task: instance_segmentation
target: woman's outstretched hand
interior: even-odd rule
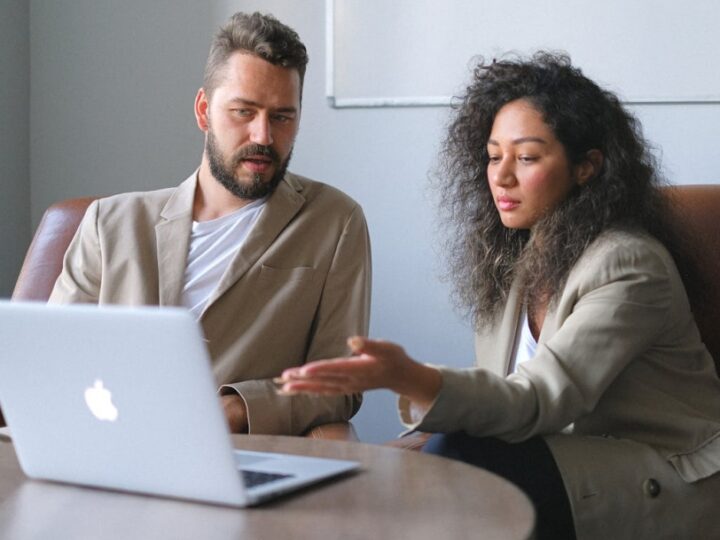
[[[307,393],[330,395],[351,394],[384,387],[407,397],[420,405],[429,405],[435,399],[442,383],[441,375],[436,369],[416,362],[406,354],[403,348],[396,344],[390,342],[359,337],[353,337],[347,340],[353,356],[312,362],[299,367],[287,369],[275,382],[280,385],[279,391],[286,394]]]

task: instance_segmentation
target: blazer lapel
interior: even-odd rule
[[[229,265],[216,288],[208,300],[203,315],[211,306],[215,302],[247,272],[269,248],[272,243],[292,219],[300,211],[306,200],[299,192],[303,187],[288,174],[268,200],[260,217],[240,249]]]
[[[196,184],[196,172],[183,182],[176,190],[165,205],[161,213],[161,221],[155,226],[156,238],[156,246],[158,255],[159,299],[160,305],[178,306],[182,304],[182,294],[192,221],[192,214],[193,202]]]
[[[481,366],[500,376],[506,376],[510,367],[519,328],[522,303],[519,284],[515,280],[511,286],[505,308],[498,318],[496,323],[485,333],[476,335],[475,343],[476,347],[476,356]]]

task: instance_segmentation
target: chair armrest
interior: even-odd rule
[[[420,451],[428,440],[432,435],[432,433],[425,433],[417,432],[409,435],[386,442],[382,445],[409,450]]]
[[[322,424],[309,429],[309,430],[302,435],[305,437],[319,439],[348,441],[355,442],[359,442],[359,439],[352,423],[348,422],[333,422],[335,423]]]

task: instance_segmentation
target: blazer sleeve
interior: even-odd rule
[[[481,368],[463,370],[442,368],[443,382],[441,390],[433,405],[419,421],[413,422],[409,403],[400,399],[401,419],[409,428],[434,432],[450,432],[462,430],[477,436],[496,436],[510,442],[524,440],[533,436],[558,432],[593,409],[614,380],[631,361],[648,350],[671,321],[673,289],[677,288],[679,277],[666,251],[645,240],[595,250],[590,256],[583,256],[571,273],[553,313],[548,312],[545,325],[557,323],[557,329],[545,341],[541,333],[535,356],[520,365],[516,373],[503,377]]]
[[[48,303],[97,303],[99,300],[102,270],[100,241],[97,226],[99,201],[95,200],[90,204],[64,256],[62,269],[49,298]]]
[[[346,340],[351,335],[367,335],[369,322],[371,286],[371,264],[370,243],[366,222],[361,208],[356,205],[348,217],[337,244],[325,281],[309,337],[305,362],[348,355]],[[288,434],[298,435],[319,424],[349,420],[360,409],[362,394],[347,396],[311,396],[305,395],[279,396],[272,380],[249,380],[228,385],[222,391],[230,387],[240,394],[247,406],[250,433]]]

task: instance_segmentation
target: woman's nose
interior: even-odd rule
[[[510,160],[503,159],[491,166],[490,180],[496,185],[501,186],[505,186],[512,185],[516,180],[513,166]]]

